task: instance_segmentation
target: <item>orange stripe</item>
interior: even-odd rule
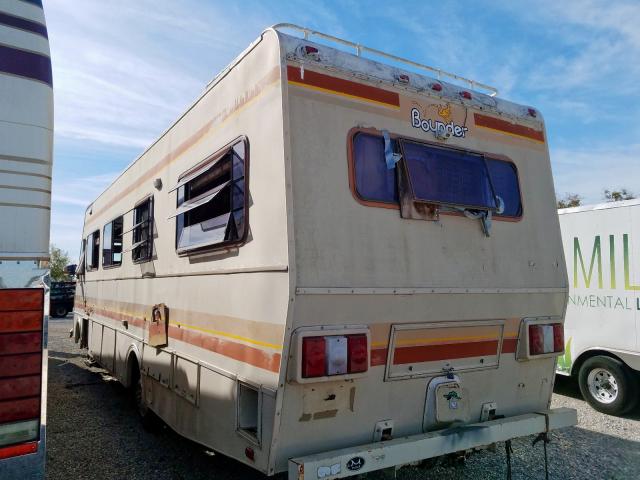
[[[474,118],[476,126],[499,131],[545,143],[544,135],[543,131],[534,129],[526,126],[509,122],[498,118],[492,117],[477,113],[474,113]]]
[[[204,333],[189,330],[172,325],[169,325],[169,337],[213,352],[275,373],[279,372],[281,357],[281,353],[270,353],[260,349],[232,341],[226,340]],[[125,320],[131,324],[140,328],[144,328],[145,323],[143,319],[126,314],[112,311],[100,308],[95,308],[94,312],[105,317],[120,321]]]
[[[350,96],[385,104],[399,108],[400,102],[398,93],[359,83],[331,76],[305,69],[302,76],[300,67],[288,66],[287,69],[288,80],[297,83],[312,87],[315,87]]]
[[[247,364],[273,372],[278,374],[281,357],[281,353],[270,353],[257,348],[226,340],[210,335],[181,328],[169,324],[169,334],[171,338],[185,342]]]
[[[0,311],[13,311],[38,310],[42,309],[44,302],[44,290],[41,288],[26,288],[22,289],[0,289]]]

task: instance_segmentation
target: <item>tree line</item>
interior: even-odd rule
[[[626,188],[621,188],[617,189],[603,189],[603,199],[609,202],[613,202],[634,199],[636,198],[635,194]],[[557,209],[576,207],[581,206],[584,198],[581,195],[573,193],[568,193],[557,199]]]

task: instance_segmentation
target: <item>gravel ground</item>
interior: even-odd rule
[[[235,461],[219,455],[212,455],[200,446],[180,437],[167,428],[155,433],[149,433],[142,428],[124,388],[100,369],[88,366],[84,360],[84,354],[67,336],[72,324],[70,318],[52,319],[49,325],[49,372],[47,478],[51,480],[94,479],[106,480],[169,479],[265,479],[261,474]],[[568,379],[558,378],[552,405],[577,408],[580,426],[553,433],[549,447],[550,479],[640,479],[640,409],[622,419],[594,412],[581,398],[576,385]],[[396,473],[396,478],[401,480],[418,479],[505,479],[506,473],[504,445],[492,449],[475,452],[462,463],[443,462],[428,469],[412,467],[403,468]],[[513,441],[513,479],[544,479],[542,445],[532,446],[533,437]],[[365,477],[371,480],[385,476],[378,472]]]

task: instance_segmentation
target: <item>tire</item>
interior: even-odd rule
[[[150,432],[157,432],[162,424],[158,416],[150,409],[145,400],[144,395],[143,381],[136,361],[131,367],[133,368],[131,386],[133,401],[144,429]]]
[[[56,305],[53,309],[52,316],[58,318],[67,317],[65,316],[69,313],[66,307],[62,305]]]
[[[596,410],[603,413],[613,415],[621,415],[634,408],[638,401],[638,383],[632,372],[619,360],[605,356],[595,356],[586,360],[580,368],[578,381],[581,392],[585,400]]]

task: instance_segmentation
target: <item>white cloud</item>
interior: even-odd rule
[[[618,146],[604,145],[596,146],[592,148],[570,149],[565,148],[552,150],[551,155],[554,167],[554,177],[556,188],[556,193],[561,196],[567,193],[576,193],[584,197],[586,203],[597,203],[603,201],[603,189],[627,188],[639,196],[640,178],[640,144],[631,144]]]

